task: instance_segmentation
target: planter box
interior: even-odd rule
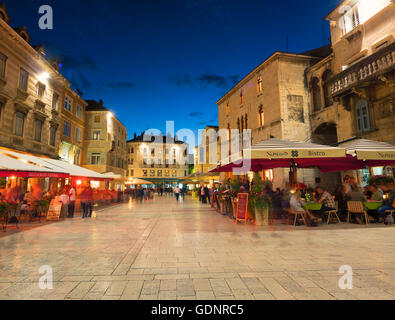
[[[263,210],[255,209],[255,224],[259,226],[264,226],[269,225],[269,208],[264,208]]]

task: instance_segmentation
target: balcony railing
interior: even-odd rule
[[[361,61],[342,72],[334,76],[329,82],[329,87],[331,95],[334,97],[342,93],[356,84],[360,82],[370,80],[376,77],[380,74],[382,74],[394,67],[395,63],[395,42],[390,45],[375,53],[367,57]]]

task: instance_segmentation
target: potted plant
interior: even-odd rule
[[[222,213],[225,211],[225,197],[226,187],[222,185],[221,185],[218,192],[217,196],[219,201],[220,206],[219,210],[221,214]]]
[[[251,211],[254,215],[254,220],[255,218],[256,225],[269,225],[269,200],[267,196],[264,191],[266,184],[262,180],[259,174],[255,173],[254,177],[253,182],[252,190],[250,194],[251,204]]]
[[[40,200],[38,200],[37,203],[38,216],[41,217],[42,215],[42,213],[46,212],[49,206],[49,201],[42,199]]]
[[[7,219],[6,215],[9,209],[9,204],[6,202],[0,202],[0,218],[3,222],[3,229],[4,233],[6,231],[6,227]]]
[[[368,182],[370,184],[382,185],[389,184],[393,184],[394,182],[394,178],[389,176],[383,175],[377,175],[372,177],[371,177]]]

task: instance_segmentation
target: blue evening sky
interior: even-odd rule
[[[129,138],[149,128],[157,128],[165,132],[165,120],[175,120],[175,129],[189,128],[195,131],[204,128],[206,124],[217,125],[218,121],[216,101],[231,88],[233,84],[247,74],[275,51],[286,51],[286,40],[288,36],[289,52],[298,53],[319,47],[329,42],[329,22],[322,20],[341,0],[270,1],[266,0],[144,0],[139,1],[103,0],[70,0],[64,1],[6,0],[7,9],[11,19],[11,27],[26,26],[34,44],[45,44],[48,56],[61,58],[63,65],[61,72],[73,83],[73,87],[83,91],[83,99],[101,99],[127,127]],[[40,30],[38,26],[38,7],[44,4],[52,5],[54,13],[54,30]]]

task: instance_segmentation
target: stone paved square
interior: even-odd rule
[[[143,204],[130,201],[98,211],[95,219],[76,218],[22,231],[3,234],[0,239],[0,299],[110,299],[114,300],[143,299],[155,300],[234,299],[240,300],[305,299],[345,300],[364,299],[395,299],[395,227],[380,225],[363,226],[350,224],[324,225],[310,229],[303,226],[293,227],[283,225],[262,227],[252,225],[234,224],[230,219],[189,197],[179,204],[173,197],[157,197]],[[53,268],[53,290],[40,290],[38,283],[41,275],[38,270],[43,264]],[[339,288],[339,267],[347,264],[353,269],[353,289],[345,290]]]

